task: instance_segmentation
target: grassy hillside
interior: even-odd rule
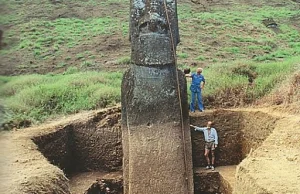
[[[7,128],[14,126],[19,127],[24,126],[63,114],[67,114],[113,105],[120,102],[120,86],[122,73],[130,63],[130,44],[128,40],[128,23],[129,1],[117,0],[87,0],[83,1],[75,0],[26,0],[22,1],[6,0],[0,0],[0,29],[4,31],[3,43],[0,52],[0,102],[0,123],[8,123]],[[204,91],[204,99],[207,107],[225,107],[242,106],[250,104],[269,93],[284,80],[299,66],[300,57],[300,4],[293,1],[247,1],[237,0],[225,1],[213,0],[208,2],[204,0],[192,1],[183,0],[178,3],[179,22],[181,42],[177,48],[177,54],[179,68],[191,67],[194,71],[198,67],[205,67],[204,71],[207,81],[207,86]],[[277,28],[269,28],[262,22],[271,17],[277,24]],[[254,78],[254,84],[249,84],[249,77]]]
[[[82,70],[109,70],[124,69],[129,60],[130,50],[130,44],[128,40],[128,25],[129,1],[119,0],[104,0],[100,1],[90,0],[81,1],[77,0],[30,0],[24,1],[0,0],[1,10],[0,25],[4,32],[4,42],[6,46],[0,51],[1,61],[0,75],[12,75],[28,73],[35,73],[62,72],[72,65]],[[231,62],[237,60],[266,61],[272,61],[300,54],[300,37],[299,33],[300,25],[300,5],[292,1],[279,1],[256,5],[254,0],[251,4],[240,1],[211,1],[214,3],[201,5],[184,0],[178,2],[179,24],[182,43],[178,47],[178,63],[182,65],[189,65],[193,63],[203,66],[209,65],[219,62]],[[267,28],[262,21],[271,17],[278,25],[278,29]]]

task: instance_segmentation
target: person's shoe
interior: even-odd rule
[[[209,167],[212,169],[213,172],[215,170],[214,166]]]
[[[208,164],[208,166],[206,166],[206,169],[210,169],[211,168]]]

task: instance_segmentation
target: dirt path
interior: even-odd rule
[[[12,192],[18,193],[18,188],[16,184],[12,184],[15,182],[18,182],[17,178],[22,178],[18,176],[14,176],[14,171],[19,172],[20,170],[17,165],[15,165],[16,162],[18,157],[17,156],[18,151],[12,142],[12,133],[8,132],[3,132],[1,133],[0,134],[0,140],[1,144],[0,155],[1,155],[0,160],[0,193],[7,193]]]
[[[40,193],[59,193],[63,194],[67,193],[68,189],[67,180],[62,171],[58,168],[48,163],[48,162],[41,153],[37,151],[36,145],[32,142],[30,136],[24,132],[0,132],[0,156],[0,167],[1,165],[0,174],[0,193],[6,194],[29,193],[35,192]]]

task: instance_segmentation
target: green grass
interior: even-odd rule
[[[180,58],[185,59],[189,57],[187,53],[177,53],[178,58]]]
[[[65,74],[53,75],[27,75],[12,77],[0,76],[0,98],[5,105],[10,110],[11,116],[10,120],[29,120],[33,122],[39,122],[51,117],[63,114],[75,113],[81,110],[89,110],[114,105],[120,102],[120,88],[122,73],[90,72],[81,73],[75,68],[69,68]]]
[[[35,122],[41,122],[48,118],[66,114],[75,113],[81,110],[89,110],[109,106],[120,102],[121,73],[89,72],[79,72],[83,69],[93,68],[106,59],[109,51],[104,50],[98,51],[97,46],[102,44],[99,40],[117,41],[114,39],[108,39],[112,36],[128,40],[128,21],[129,1],[117,0],[106,0],[100,1],[92,0],[67,2],[59,5],[60,10],[70,11],[68,6],[77,3],[82,11],[97,5],[99,9],[113,5],[120,8],[101,14],[84,14],[85,17],[53,18],[52,13],[58,6],[42,0],[43,8],[38,10],[32,9],[42,1],[25,1],[0,0],[1,5],[5,5],[5,9],[11,12],[0,13],[0,25],[11,25],[4,34],[4,42],[10,45],[0,51],[0,56],[16,56],[25,55],[29,62],[31,58],[38,62],[31,65],[21,58],[22,63],[15,65],[20,69],[38,68],[39,62],[54,58],[58,59],[55,68],[63,68],[67,70],[63,73],[56,75],[50,72],[46,75],[28,75],[8,77],[0,75],[0,102],[5,105],[5,119],[17,122],[28,120]],[[268,93],[292,71],[294,65],[300,62],[300,34],[291,21],[291,17],[300,15],[300,11],[295,9],[292,5],[277,8],[266,6],[259,7],[244,5],[234,5],[230,7],[214,7],[208,11],[200,11],[191,4],[179,2],[178,7],[179,25],[181,38],[181,42],[178,47],[178,63],[181,69],[189,67],[190,60],[195,60],[210,66],[203,71],[207,83],[203,93],[205,100],[214,98],[214,102],[206,101],[206,105],[218,106],[217,100],[228,101],[237,94],[238,100],[244,100],[250,103]],[[276,33],[262,24],[262,20],[271,16],[279,25],[280,32]],[[257,74],[254,87],[249,87],[247,73],[252,72]],[[117,64],[130,64],[130,59],[127,55],[117,59]],[[31,17],[35,14],[39,15],[43,9],[43,17]],[[92,45],[88,52],[83,45]]]
[[[300,47],[295,43],[300,42],[300,35],[298,30],[294,26],[291,21],[291,17],[299,15],[300,11],[295,9],[292,4],[288,4],[283,7],[275,7],[265,6],[259,7],[244,5],[234,5],[231,7],[213,7],[207,11],[200,11],[191,4],[185,3],[178,3],[178,9],[179,25],[182,43],[178,46],[187,52],[177,54],[179,62],[185,62],[190,58],[210,64],[217,62],[225,62],[232,59],[237,61],[245,58],[256,61],[273,61],[291,56],[297,56],[300,52]],[[1,0],[0,2],[13,12],[0,14],[0,24],[9,24],[13,26],[4,35],[4,41],[10,45],[10,48],[0,50],[0,57],[4,55],[12,55],[21,52],[25,54],[27,58],[41,59],[45,60],[63,55],[71,55],[72,59],[76,59],[76,54],[68,51],[73,49],[77,51],[85,44],[92,44],[99,40],[98,37],[108,37],[112,35],[122,36],[126,40],[128,36],[128,21],[129,1],[117,0],[106,0],[100,1],[92,0],[67,2],[59,5],[60,9],[65,9],[67,12],[69,4],[77,3],[84,10],[97,6],[100,8],[114,5],[114,10],[108,13],[96,15],[91,14],[86,17],[76,17],[49,19],[53,10],[57,10],[57,5],[52,4],[48,1],[43,1],[43,8],[36,11],[44,10],[44,17],[29,17],[35,13],[29,14],[28,9],[41,2],[35,0],[30,3],[21,1]],[[281,33],[276,34],[262,24],[262,20],[268,17],[272,17],[278,23]],[[215,52],[215,46],[210,46],[211,40],[220,43],[220,48]],[[185,47],[194,47],[195,51],[188,52]],[[284,50],[289,50],[289,55],[283,52]],[[185,39],[193,39],[192,43]],[[218,59],[220,52],[223,56]],[[105,56],[106,52],[98,56]]]
[[[199,56],[195,58],[195,60],[200,61],[204,61],[205,59],[205,57],[203,56]]]
[[[229,91],[234,91],[238,90],[239,94],[243,93],[243,96],[238,96],[238,100],[242,100],[246,101],[250,103],[257,99],[261,98],[267,94],[280,82],[286,79],[288,75],[292,72],[294,67],[299,63],[300,57],[294,57],[281,62],[264,62],[258,63],[243,61],[227,64],[219,64],[213,65],[209,68],[204,70],[203,74],[206,79],[206,84],[203,93],[204,100],[208,103],[206,99],[218,99],[223,98],[224,101],[234,98],[233,93],[228,94]],[[257,74],[253,87],[249,87],[249,83],[247,73],[236,73],[238,72],[246,72],[250,69]],[[218,102],[209,102],[213,104],[205,104],[208,106],[219,106]],[[235,70],[240,69],[240,71]],[[197,69],[193,69],[194,71]]]
[[[114,105],[120,102],[120,90],[122,73],[118,72],[81,72],[75,67],[69,67],[65,73],[56,75],[51,74],[45,75],[27,75],[11,77],[4,76],[0,76],[0,99],[9,111],[10,115],[7,119],[20,122],[24,120],[29,120],[32,122],[40,122],[46,119],[60,115],[65,114],[75,113],[81,110],[89,110]],[[206,85],[203,93],[204,99],[212,98],[217,99],[223,95],[229,90],[233,90],[237,89],[245,95],[242,97],[251,102],[256,99],[260,98],[267,94],[291,72],[300,59],[298,56],[282,62],[269,62],[257,63],[241,61],[237,63],[225,64],[216,64],[204,70],[203,74],[206,79]],[[257,73],[254,87],[248,87],[248,78],[249,70]],[[187,67],[181,64],[181,68]]]
[[[296,29],[290,19],[291,17],[299,15],[300,11],[291,5],[283,7],[275,7],[266,6],[258,7],[245,5],[236,7],[235,6],[223,8],[221,7],[214,7],[209,11],[197,11],[191,4],[179,4],[178,13],[179,11],[179,25],[184,38],[192,36],[195,38],[194,47],[214,48],[209,44],[213,41],[222,44],[221,49],[228,55],[217,61],[221,61],[225,62],[229,56],[238,61],[245,57],[250,60],[261,61],[277,60],[283,58],[299,55],[299,47],[294,44],[300,41],[300,35],[299,30]],[[276,33],[263,25],[262,20],[271,17],[279,24],[280,33]],[[209,52],[203,53],[203,57],[208,60],[211,58],[219,58],[218,54],[222,52],[220,50],[217,52]],[[284,50],[288,50],[289,53],[283,53]],[[190,27],[194,25],[194,29]],[[199,42],[202,43],[199,47]]]
[[[23,25],[22,28],[22,32],[20,35],[20,41],[19,46],[14,49],[20,50],[24,49],[35,52],[33,54],[38,56],[44,53],[52,51],[56,52],[66,45],[70,48],[76,46],[80,42],[84,41],[90,37],[94,37],[100,35],[111,34],[118,30],[117,21],[109,17],[104,17],[102,18],[93,18],[85,20],[78,19],[72,18],[62,18],[51,21],[32,21]]]
[[[131,64],[131,57],[129,56],[125,56],[123,57],[122,57],[117,60],[117,64],[122,65],[127,65]]]
[[[28,52],[32,56],[39,59],[45,58],[45,56],[49,56],[49,54],[53,56],[58,56],[62,54],[60,52],[94,41],[95,37],[117,34],[124,36],[128,36],[128,21],[122,21],[122,18],[118,18],[109,16],[97,17],[90,17],[85,19],[73,18],[59,18],[52,20],[45,18],[35,18],[21,22],[23,17],[26,18],[26,15],[21,15],[27,13],[22,6],[19,6],[14,3],[12,3],[15,12],[10,13],[14,16],[18,16],[19,20],[19,24],[13,21],[18,20],[8,14],[1,15],[0,24],[4,25],[11,24],[9,25],[15,24],[15,26],[8,31],[5,31],[4,36],[4,41],[10,44],[11,46],[5,50],[0,50],[0,55],[12,54],[16,52]],[[56,9],[54,5],[50,4],[45,4],[43,9],[47,14],[51,12],[52,9]],[[118,2],[116,1],[103,1],[102,3],[108,4]],[[101,2],[97,2],[98,5]]]

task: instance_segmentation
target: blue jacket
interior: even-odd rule
[[[205,79],[203,75],[202,74],[198,75],[197,73],[193,73],[191,76],[192,78],[192,82],[190,88],[191,92],[198,93],[196,92],[201,92],[201,90],[200,86],[201,82],[204,82],[205,84]]]

